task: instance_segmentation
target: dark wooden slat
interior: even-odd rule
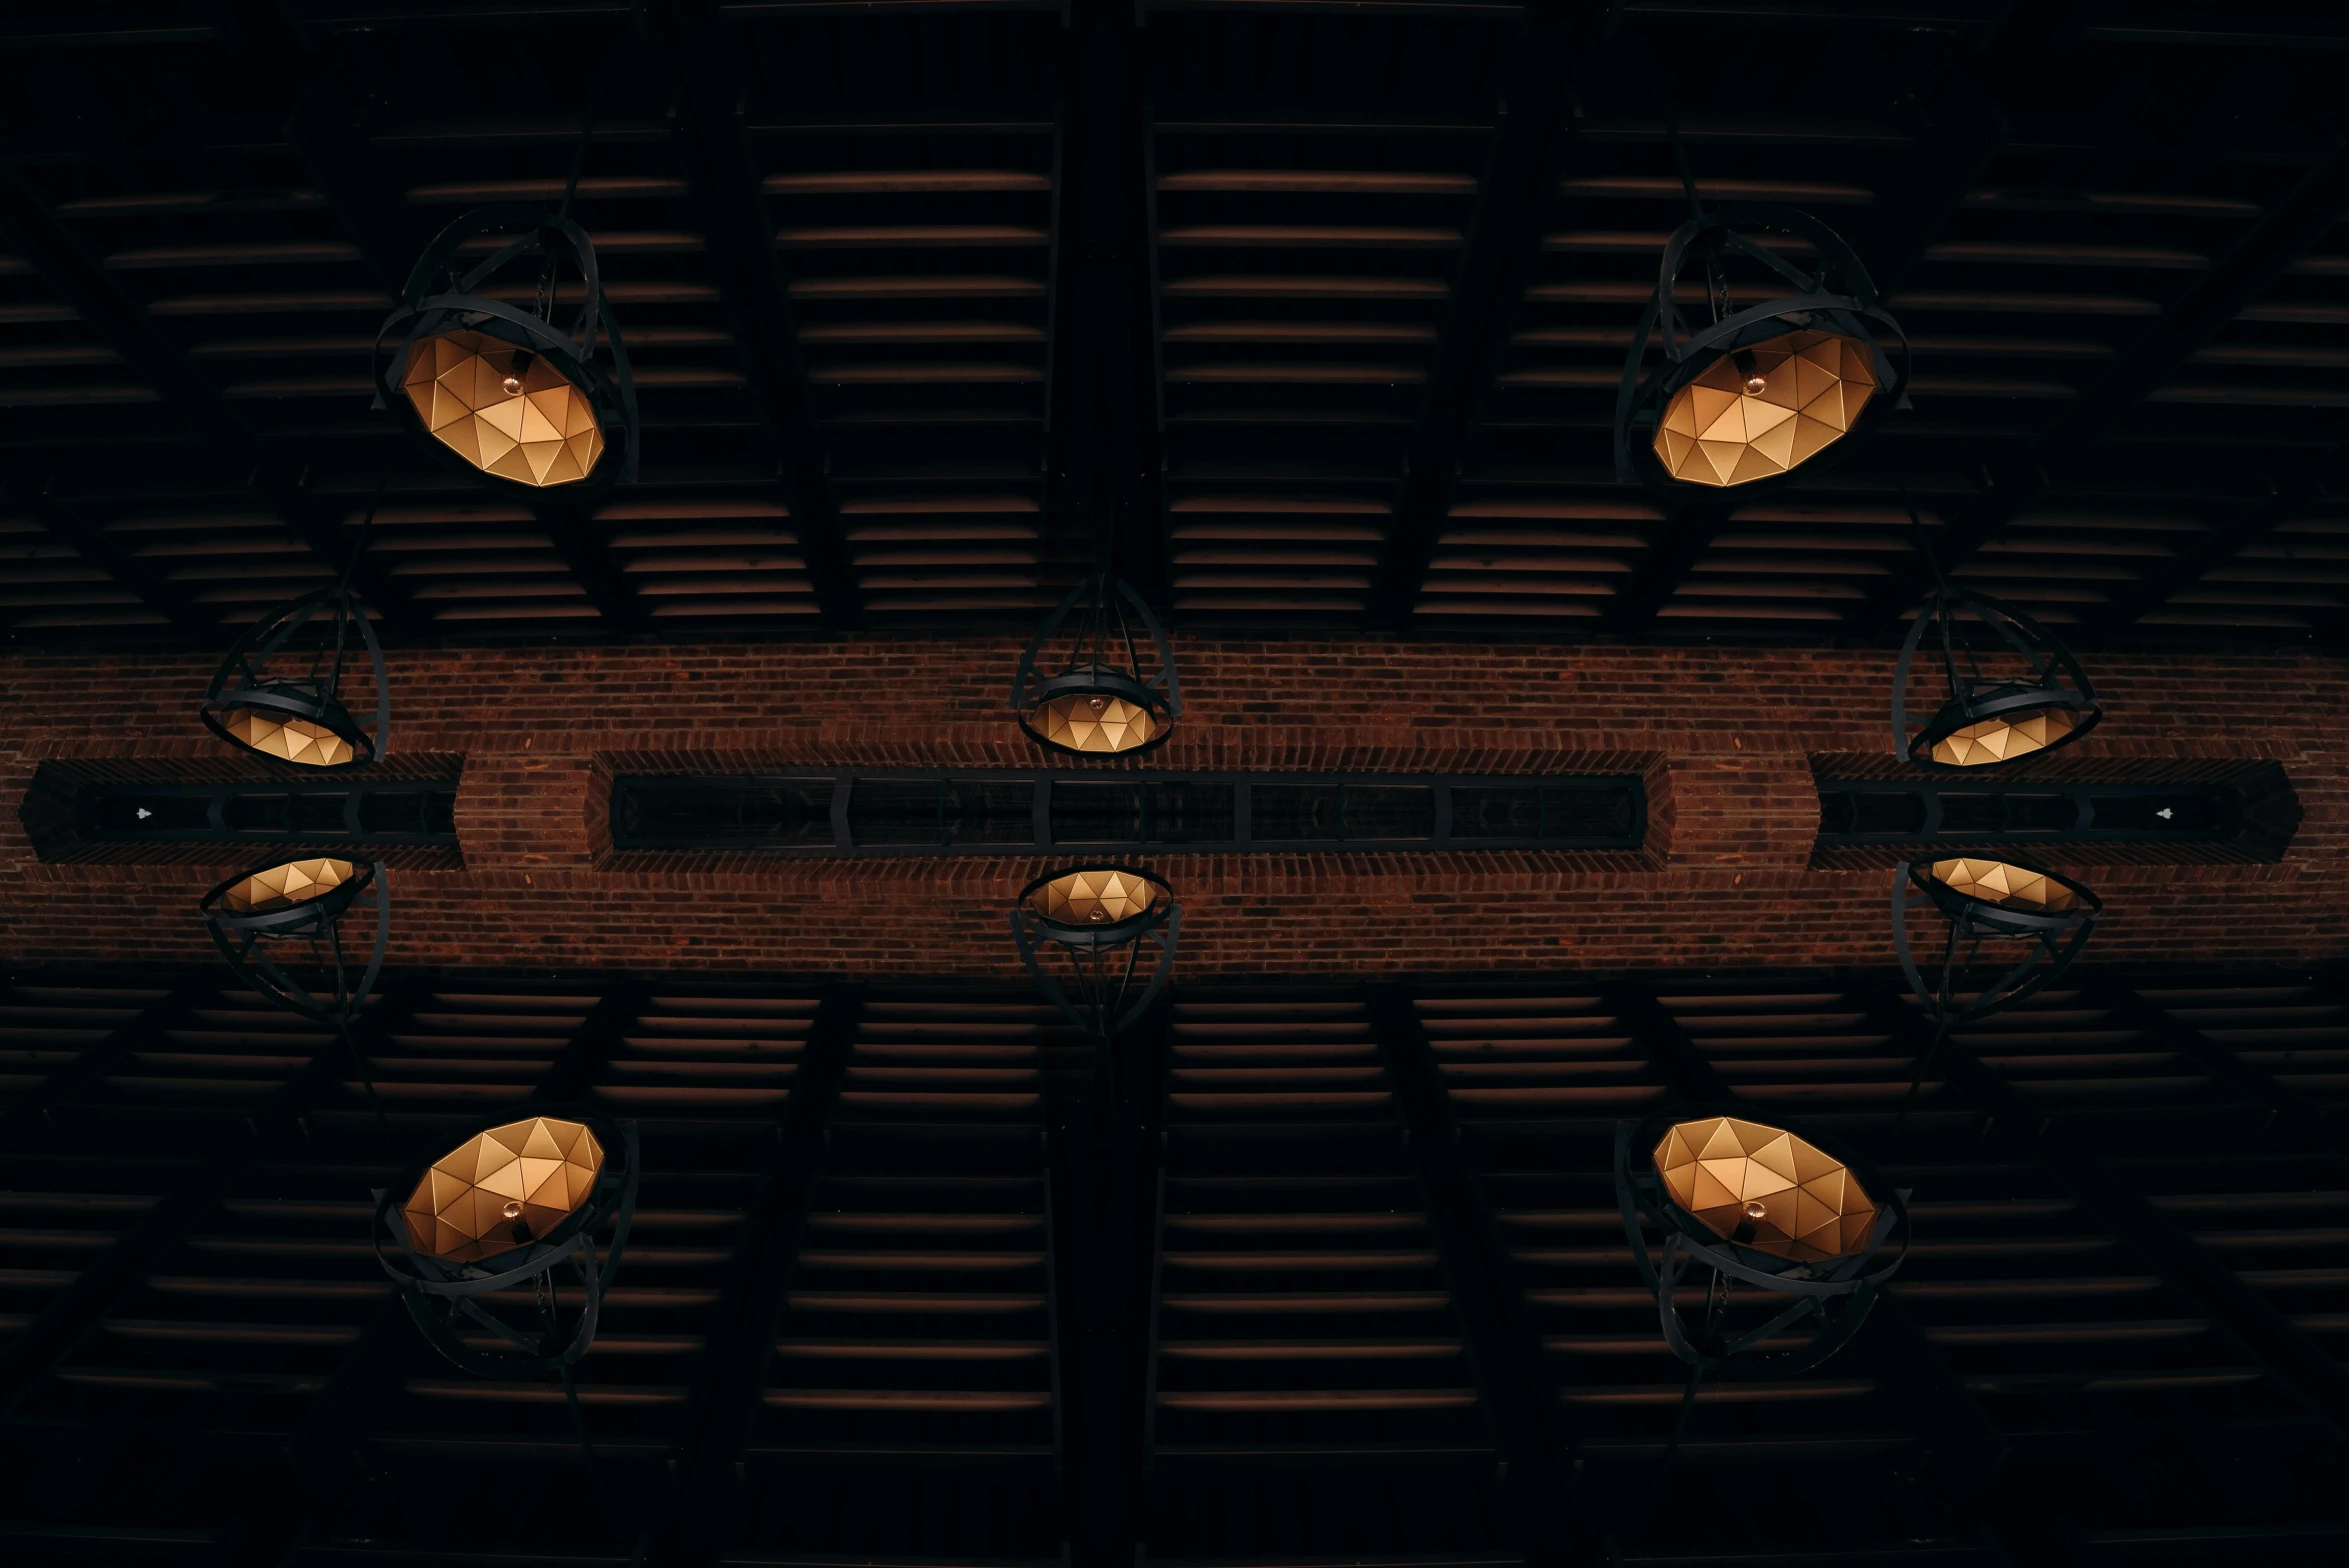
[[[11,464],[23,477],[11,476],[7,486],[10,502],[22,508],[91,565],[105,572],[113,584],[133,594],[141,604],[165,616],[173,629],[212,641],[222,635],[217,619],[195,603],[190,594],[178,588],[107,535],[103,528],[87,517],[74,504],[57,499],[50,477],[29,472],[30,464],[20,461]],[[12,622],[24,611],[11,615]]]

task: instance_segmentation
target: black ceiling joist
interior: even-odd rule
[[[2295,262],[2335,228],[2349,209],[2349,141],[2335,131],[2332,143],[2284,197],[2222,258],[2184,301],[2161,317],[2109,364],[2037,443],[2029,458],[2002,465],[1993,484],[1953,512],[1935,545],[1944,570],[1956,570],[2033,503],[2060,488],[2129,413],[2213,342]],[[1932,586],[1931,568],[1918,559],[1896,570],[1853,620],[1853,629],[1862,636],[1883,637],[1897,633],[1904,615]]]
[[[1571,142],[1574,66],[1595,25],[1595,8],[1571,6],[1564,0],[1539,0],[1525,8],[1521,34],[1512,41],[1503,99],[1479,182],[1475,213],[1453,280],[1427,377],[1425,398],[1403,453],[1405,472],[1392,527],[1373,585],[1373,621],[1396,630],[1409,624],[1451,505],[1480,402],[1490,388],[1503,344],[1538,261],[1544,223],[1556,210],[1555,192]]]
[[[824,626],[852,626],[862,618],[862,602],[830,484],[825,445],[810,406],[805,359],[775,233],[765,207],[761,177],[740,110],[746,88],[739,58],[740,42],[711,0],[689,0],[670,9],[674,32],[670,41],[681,149],[688,163],[688,201],[706,238],[717,285],[752,391],[770,421],[780,478]]]

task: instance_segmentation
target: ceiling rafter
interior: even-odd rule
[[[807,368],[782,257],[764,200],[761,176],[739,107],[747,90],[733,33],[711,0],[686,0],[672,8],[671,63],[677,97],[680,146],[688,161],[687,198],[706,239],[722,304],[739,346],[750,388],[770,421],[785,495],[823,625],[837,629],[861,622],[863,605],[831,486],[825,444],[809,403]]]
[[[164,574],[155,571],[74,505],[55,497],[49,476],[29,474],[7,487],[13,505],[20,506],[88,564],[105,573],[113,585],[131,593],[139,602],[163,615],[174,629],[202,639],[216,639],[220,632],[217,618],[204,612],[190,594],[172,585]]]
[[[44,283],[204,442],[209,464],[239,471],[245,483],[332,572],[346,573],[391,632],[416,633],[424,623],[412,600],[369,561],[354,558],[355,546],[342,529],[338,507],[305,489],[302,474],[270,452],[229,410],[206,379],[106,279],[100,266],[27,181],[13,169],[0,169],[0,230]]]
[[[2111,435],[2116,425],[2219,335],[2349,213],[2349,141],[2335,127],[2333,143],[2279,202],[2206,275],[2199,287],[2115,358],[2023,459],[2014,463],[1967,505],[1954,509],[1936,545],[1942,569],[1954,572],[2038,499],[2061,489],[2064,474],[2080,469],[2082,457]],[[1881,638],[1896,631],[1906,613],[1932,586],[1933,567],[1919,557],[1895,572],[1855,616],[1852,629],[1862,637]]]
[[[1428,573],[1458,482],[1479,406],[1490,388],[1514,317],[1539,260],[1544,219],[1556,210],[1555,191],[1572,144],[1572,94],[1561,90],[1594,29],[1595,8],[1544,0],[1528,7],[1479,184],[1475,213],[1459,260],[1429,368],[1421,411],[1404,448],[1404,475],[1393,524],[1372,584],[1372,619],[1396,630],[1408,625]]]

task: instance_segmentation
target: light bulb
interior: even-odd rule
[[[520,1218],[522,1214],[522,1207],[519,1202],[510,1200],[503,1205],[501,1212],[503,1217],[509,1220],[515,1220]]]
[[[1745,393],[1752,396],[1760,396],[1766,389],[1766,378],[1761,374],[1757,372],[1747,376],[1743,384]]]
[[[522,392],[524,383],[518,375],[509,374],[501,380],[501,388],[507,395],[512,396],[518,395]]]
[[[1767,1214],[1767,1206],[1758,1200],[1747,1201],[1744,1207],[1744,1212],[1748,1219],[1754,1221],[1759,1221],[1765,1218]]]
[[[1105,709],[1105,700],[1099,697],[1094,697],[1089,700],[1092,711],[1099,713]]]

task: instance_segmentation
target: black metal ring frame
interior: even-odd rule
[[[428,1342],[453,1364],[478,1377],[500,1378],[526,1372],[560,1374],[571,1397],[570,1370],[592,1346],[604,1297],[623,1259],[637,1200],[641,1172],[637,1124],[612,1121],[575,1104],[528,1104],[477,1123],[450,1144],[405,1166],[391,1186],[375,1191],[374,1223],[390,1231],[408,1267],[404,1268],[377,1252],[380,1265],[398,1287],[411,1316]],[[605,1162],[590,1197],[544,1237],[475,1264],[449,1264],[412,1250],[400,1208],[435,1160],[486,1130],[539,1115],[583,1123],[604,1149]],[[535,1341],[491,1314],[474,1298],[546,1275],[568,1260],[584,1291],[580,1311],[567,1336],[552,1319]],[[488,1331],[516,1348],[484,1352],[468,1346],[458,1337],[461,1320]],[[609,1219],[614,1222],[611,1242],[599,1264],[593,1234]]]
[[[2081,905],[2069,911],[2030,911],[2001,905],[1960,892],[1930,875],[1921,862],[1901,861],[1893,873],[1892,922],[1897,958],[1914,994],[1939,1023],[1964,1023],[2019,1004],[2061,976],[2071,966],[2091,934],[2104,906],[2090,888],[2056,873],[1999,856],[1951,854],[1942,859],[1993,859],[2044,876],[2073,893]],[[1999,937],[2031,944],[1997,981],[1977,992],[1971,1002],[1958,1006],[1956,995],[1960,943]],[[1950,922],[1938,984],[1929,988],[1914,955],[1909,920],[1909,904],[1920,895]]]
[[[1984,593],[1944,582],[1918,612],[1903,643],[1892,686],[1891,721],[1896,753],[1909,761],[1941,771],[1971,771],[1971,767],[1934,761],[1930,750],[1960,728],[2022,709],[2059,707],[2082,716],[2063,737],[2028,755],[2040,755],[2077,740],[2094,728],[2103,715],[2086,672],[2064,644],[2026,612]],[[1955,622],[1964,611],[1993,630],[2032,669],[2031,681],[1986,681],[1961,677],[1956,666],[1960,641]],[[1938,629],[1950,699],[1913,738],[1908,730],[1907,692],[1913,663],[1930,625]],[[1996,762],[1972,766],[2001,766]]]
[[[214,886],[201,900],[200,911],[212,941],[238,979],[279,1006],[303,1016],[347,1030],[370,995],[383,966],[390,927],[389,869],[382,863],[346,861],[362,868],[356,875],[324,893],[277,910],[236,914],[222,907],[226,893],[240,881],[288,861],[275,859]],[[333,976],[332,1001],[322,1001],[288,974],[266,951],[270,943],[293,938],[324,939],[327,966]],[[355,904],[373,910],[377,921],[369,962],[357,987],[350,987],[340,930],[341,919]],[[345,860],[331,853],[308,858]]]
[[[1664,494],[1718,493],[1717,488],[1675,481],[1653,462],[1637,462],[1630,433],[1636,424],[1653,431],[1672,395],[1710,366],[1712,357],[1803,328],[1830,330],[1867,342],[1878,385],[1858,423],[1834,448],[1849,448],[1862,426],[1874,423],[1884,407],[1906,408],[1910,357],[1904,329],[1885,309],[1864,264],[1835,231],[1795,208],[1763,206],[1732,209],[1689,219],[1669,238],[1660,262],[1657,286],[1633,335],[1618,390],[1614,430],[1615,467],[1620,480],[1638,478]],[[1796,292],[1728,315],[1692,333],[1683,320],[1673,293],[1689,250],[1700,248],[1749,256],[1795,286]],[[1748,236],[1747,231],[1777,232],[1809,242],[1819,254],[1819,271],[1808,274]],[[1649,338],[1661,323],[1665,359],[1654,372],[1643,374]],[[1787,475],[1734,486],[1739,494],[1754,494],[1783,482]],[[1897,368],[1870,323],[1874,323],[1901,345]],[[1824,454],[1801,465],[1814,472]]]
[[[478,209],[455,220],[427,246],[408,279],[401,302],[379,328],[372,358],[380,358],[384,338],[403,328],[405,340],[377,374],[376,408],[389,407],[436,452],[474,479],[522,493],[541,494],[538,489],[488,473],[468,463],[422,429],[400,385],[417,344],[427,337],[456,329],[476,330],[547,359],[589,398],[603,429],[620,431],[621,462],[616,473],[602,461],[583,479],[558,487],[567,497],[592,493],[617,480],[633,480],[637,474],[641,432],[633,374],[619,326],[602,289],[596,255],[585,229],[566,216],[528,205],[504,204]],[[546,256],[549,267],[564,248],[573,256],[583,283],[582,306],[571,333],[563,333],[551,321],[472,292],[506,263],[533,252]],[[468,239],[519,229],[523,233],[461,276],[453,265],[456,251]],[[608,372],[596,357],[599,338],[608,346],[612,366]],[[448,288],[435,286],[446,275]]]
[[[1906,1191],[1890,1188],[1872,1165],[1839,1144],[1777,1121],[1767,1123],[1802,1138],[1845,1164],[1878,1204],[1878,1219],[1862,1253],[1817,1264],[1797,1263],[1720,1238],[1671,1199],[1649,1157],[1633,1149],[1650,1150],[1672,1124],[1712,1116],[1757,1119],[1740,1107],[1679,1104],[1637,1123],[1617,1123],[1614,1172],[1621,1221],[1639,1274],[1656,1299],[1663,1336],[1675,1355],[1696,1375],[1729,1371],[1759,1380],[1796,1376],[1823,1363],[1852,1340],[1870,1313],[1882,1286],[1904,1262],[1911,1230]],[[1673,1294],[1690,1266],[1707,1267],[1719,1282],[1733,1278],[1795,1300],[1762,1324],[1730,1340],[1700,1345],[1675,1307]],[[1791,1350],[1753,1355],[1750,1349],[1812,1317],[1820,1323],[1813,1340]],[[1665,1233],[1660,1262],[1651,1258],[1643,1221],[1651,1220]],[[1887,1263],[1871,1268],[1896,1229],[1901,1235],[1901,1250]]]
[[[1046,738],[1032,722],[1034,713],[1051,700],[1066,695],[1096,695],[1120,698],[1152,713],[1156,731],[1146,743],[1115,755],[1136,756],[1158,748],[1171,736],[1171,721],[1181,715],[1179,679],[1169,639],[1150,607],[1123,579],[1105,571],[1092,573],[1073,588],[1047,617],[1022,654],[1011,687],[1010,704],[1023,731],[1041,746],[1071,755],[1092,756]],[[1075,635],[1077,652],[1068,668],[1049,677],[1038,674],[1036,659],[1081,600],[1086,605]],[[1135,639],[1125,611],[1129,606],[1155,647],[1159,668],[1157,675],[1143,678]],[[1112,653],[1122,643],[1127,666],[1121,670],[1102,661],[1105,648]]]
[[[307,771],[339,771],[362,766],[386,756],[391,711],[389,682],[383,653],[375,631],[358,598],[347,584],[301,596],[266,613],[234,643],[208,685],[200,717],[211,733],[244,751],[253,751],[231,734],[220,716],[236,708],[259,708],[312,722],[334,733],[354,749],[351,761],[326,765],[284,764]],[[266,667],[323,610],[328,610],[333,631],[332,658],[323,679],[313,673],[298,677],[269,675]],[[338,698],[352,624],[368,652],[377,697],[374,735],[362,728]]]
[[[1024,887],[1009,914],[1012,933],[1025,968],[1054,1006],[1089,1036],[1105,1044],[1132,1025],[1146,1010],[1166,983],[1179,941],[1181,910],[1164,878],[1129,866],[1081,865],[1051,872]],[[1031,910],[1029,900],[1048,883],[1079,872],[1110,870],[1137,877],[1162,891],[1149,911],[1101,926],[1071,926],[1049,920]],[[1078,973],[1082,1007],[1046,969],[1039,956],[1047,940],[1069,948]],[[1158,946],[1159,954],[1141,994],[1128,1002],[1145,940]],[[1121,948],[1128,950],[1123,974],[1113,974],[1113,953]]]

